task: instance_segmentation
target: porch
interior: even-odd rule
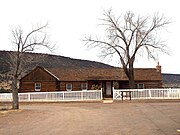
[[[99,80],[89,80],[88,83],[88,89],[97,90],[97,89],[101,89],[102,87],[102,92],[103,98],[111,97],[112,99],[113,95],[113,91],[112,87],[113,85],[113,81],[109,81]]]
[[[125,88],[127,89],[129,85],[128,86],[128,81],[124,81],[108,80],[97,80],[93,79],[95,80],[89,80],[87,81],[88,87],[88,89],[95,90],[102,89],[103,100],[105,98],[113,98],[113,88],[118,89],[125,89]]]

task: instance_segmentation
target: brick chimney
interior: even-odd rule
[[[158,61],[156,68],[157,72],[160,72],[161,74],[161,66],[160,66]]]

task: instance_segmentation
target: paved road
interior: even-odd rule
[[[20,105],[21,110],[17,111],[13,111],[5,114],[0,114],[0,135],[65,135],[180,135],[180,132],[176,131],[180,129],[180,102],[152,103],[124,103],[119,102],[115,103],[106,104],[102,103],[47,103],[25,104]]]

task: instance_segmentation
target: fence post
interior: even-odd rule
[[[168,89],[167,94],[169,100],[170,94],[170,89]]]
[[[151,100],[151,91],[149,90],[148,89],[149,93],[149,97]]]
[[[63,92],[63,99],[64,101],[64,96],[65,92]]]
[[[81,100],[83,100],[83,91],[81,91]]]
[[[28,101],[30,101],[30,93],[28,93]]]

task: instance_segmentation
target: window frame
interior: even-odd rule
[[[38,91],[36,92],[41,91],[41,83],[35,83],[34,88],[35,86],[35,91]],[[40,86],[37,86],[38,85]],[[37,88],[38,87],[40,88]]]
[[[72,87],[73,87],[72,84],[73,83],[66,83],[66,91],[72,91]],[[67,88],[70,86],[71,88]],[[69,86],[68,87],[68,85],[69,85]]]
[[[136,86],[137,89],[144,89],[144,83],[137,83]],[[142,87],[139,86],[142,85]]]
[[[86,90],[88,89],[88,84],[86,83],[81,83],[81,90]],[[84,88],[85,85],[85,89]]]

